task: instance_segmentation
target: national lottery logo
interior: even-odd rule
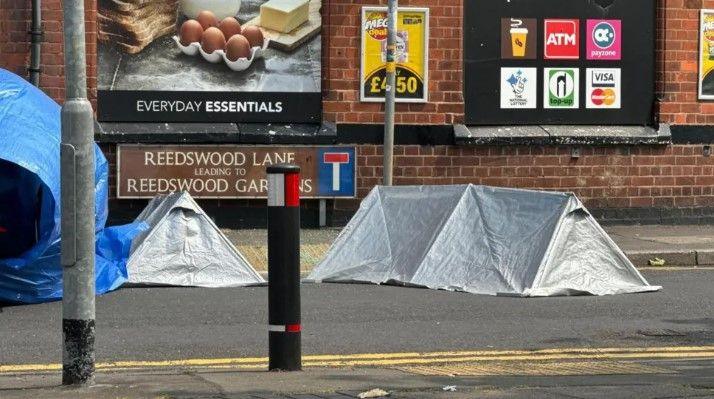
[[[595,27],[592,32],[592,39],[594,44],[601,49],[608,49],[613,46],[616,40],[617,33],[614,27],[608,22],[599,22]]]
[[[519,68],[505,67],[501,69],[501,81],[500,106],[504,109],[535,109],[537,98],[537,68]]]

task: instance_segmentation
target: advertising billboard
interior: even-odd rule
[[[429,8],[410,8],[400,7],[397,15],[396,72],[396,102],[428,102],[428,80]],[[361,52],[361,74],[360,99],[364,102],[384,102],[386,86],[387,20],[387,7],[362,7]]]
[[[704,100],[714,100],[714,9],[703,9],[700,13],[700,28],[699,51],[699,74],[698,85],[699,93],[698,98]]]
[[[99,0],[97,5],[98,45],[97,52],[98,120],[109,122],[234,122],[319,123],[321,119],[321,0],[246,0],[216,1],[193,0]]]
[[[655,4],[648,0],[613,1],[605,7],[597,1],[583,0],[512,0],[507,2],[464,2],[464,88],[466,124],[478,125],[652,125],[654,104]],[[714,55],[709,68],[706,60],[701,61],[705,72],[714,69]],[[708,51],[707,41],[703,39],[703,51]],[[714,27],[711,35],[714,44]]]

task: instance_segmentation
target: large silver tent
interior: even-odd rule
[[[151,227],[134,239],[132,246],[132,252],[127,265],[128,282],[132,284],[213,287],[230,287],[260,284],[266,282],[225,236],[188,193],[176,193],[154,198],[136,219],[145,222]]]
[[[648,283],[573,194],[497,188],[469,185],[447,186],[376,187],[363,201],[359,210],[336,240],[323,261],[308,276],[307,281],[398,283],[440,289],[492,295],[545,296],[587,294],[600,295],[655,291],[661,289]]]

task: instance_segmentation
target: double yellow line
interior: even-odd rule
[[[570,348],[531,350],[448,351],[442,352],[367,353],[363,354],[329,355],[303,355],[303,366],[309,368],[374,367],[384,367],[491,362],[536,362],[588,360],[593,361],[662,359],[714,359],[714,346],[682,346],[678,347],[588,348]],[[268,359],[264,357],[247,357],[245,358],[223,358],[201,359],[132,361],[101,362],[96,365],[97,370],[110,371],[135,370],[184,369],[215,369],[258,370],[267,369]],[[61,364],[23,364],[21,365],[0,365],[0,374],[11,374],[53,372],[61,369]]]

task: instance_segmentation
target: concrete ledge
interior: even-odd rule
[[[677,266],[685,266],[689,267],[698,265],[697,260],[697,252],[684,250],[685,251],[665,251],[661,252],[649,251],[630,251],[626,252],[627,256],[634,265],[638,267],[650,267],[649,260],[656,258],[664,259],[666,263],[662,267]]]
[[[336,141],[337,135],[336,127],[333,123],[313,124],[279,124],[243,123],[239,124],[231,123],[116,123],[96,122],[95,127],[95,140],[100,143],[234,143],[257,144],[302,144],[306,145],[327,144],[332,144]]]
[[[697,251],[697,265],[702,266],[714,266],[714,250],[699,250],[701,251]]]
[[[500,126],[477,126],[455,125],[454,130],[455,138],[457,145],[617,145],[670,144],[672,137],[669,125],[663,124],[657,129],[647,126],[593,126],[559,125]]]
[[[684,250],[682,251],[664,251],[660,252],[654,251],[629,251],[625,254],[636,267],[658,267],[649,264],[649,260],[656,258],[664,259],[666,263],[662,267],[710,267],[714,266],[714,250]]]

